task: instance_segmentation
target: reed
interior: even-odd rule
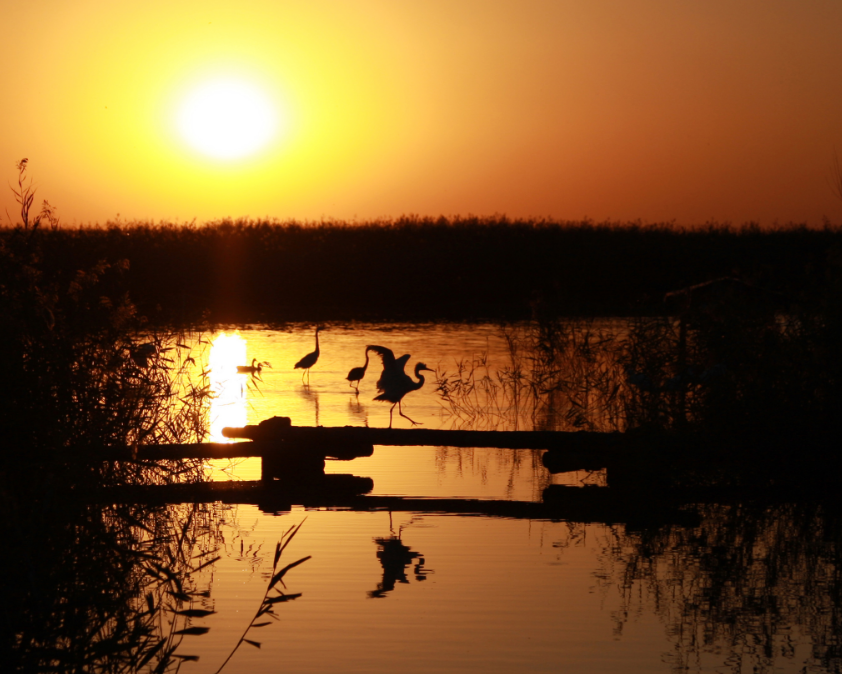
[[[675,673],[702,668],[728,672],[772,671],[790,668],[802,671],[840,671],[842,652],[837,635],[842,624],[842,584],[839,572],[841,547],[838,503],[748,503],[695,506],[700,518],[698,526],[686,527],[669,524],[639,530],[617,525],[589,531],[589,542],[600,550],[601,568],[594,575],[596,590],[621,600],[612,617],[617,638],[643,610],[653,610],[659,616],[672,647],[663,657]],[[572,524],[569,536],[553,545],[561,550],[583,544],[584,526]]]
[[[510,349],[507,363],[491,363],[485,355],[456,363],[454,371],[440,370],[436,386],[453,425],[480,429],[507,428],[602,431],[697,432],[735,439],[753,438],[752,444],[761,445],[766,440],[818,442],[820,447],[833,436],[838,410],[842,408],[842,362],[832,344],[842,336],[842,321],[832,282],[823,300],[782,315],[769,307],[747,307],[741,299],[731,298],[699,312],[663,317],[640,317],[602,321],[541,316],[521,327],[501,327]]]
[[[560,222],[498,218],[408,218],[364,223],[272,221],[220,221],[204,224],[111,223],[105,226],[39,228],[44,265],[69,274],[95,266],[100,260],[128,260],[122,282],[141,312],[157,324],[192,322],[265,322],[343,320],[524,320],[537,310],[568,316],[664,315],[663,297],[669,291],[736,272],[746,281],[797,296],[809,296],[821,289],[830,249],[842,249],[842,227],[828,225],[818,230],[796,225],[765,230],[751,226],[710,225],[683,229],[667,224]],[[0,241],[14,236],[14,231],[0,228]]]
[[[114,480],[154,479],[160,481],[201,478],[201,466],[195,462],[172,462],[155,467],[126,463],[116,466],[92,462],[92,453],[106,447],[124,447],[143,443],[201,441],[206,435],[205,408],[210,394],[205,373],[197,372],[183,332],[150,329],[121,286],[125,262],[99,262],[92,267],[72,271],[51,268],[43,258],[41,231],[20,229],[0,247],[0,310],[6,319],[0,338],[0,379],[5,383],[0,398],[0,421],[5,431],[4,460],[10,471],[20,464],[53,465],[80,477],[87,472],[102,485]]]
[[[300,593],[289,594],[282,591],[278,586],[285,586],[283,579],[287,572],[311,558],[307,556],[278,568],[283,552],[303,525],[303,521],[297,525],[288,528],[276,545],[274,552],[272,568],[269,581],[259,607],[231,652],[222,663],[216,673],[217,674],[222,671],[243,643],[260,648],[261,642],[246,638],[252,629],[257,629],[272,624],[267,618],[277,620],[275,608],[278,604],[294,600],[300,597]]]
[[[175,671],[178,661],[191,658],[178,652],[182,637],[196,632],[185,623],[200,616],[203,610],[193,605],[208,591],[197,586],[196,576],[213,560],[218,517],[212,507],[90,506],[95,491],[116,484],[157,484],[205,479],[200,461],[175,461],[146,464],[137,461],[101,462],[95,456],[102,448],[161,442],[198,441],[206,437],[206,405],[209,394],[204,373],[197,373],[182,333],[151,328],[131,302],[122,283],[128,265],[123,261],[98,261],[89,266],[51,266],[44,254],[45,236],[58,230],[41,226],[45,216],[32,216],[34,196],[21,164],[19,188],[22,224],[0,240],[0,314],[5,318],[0,337],[0,422],[5,434],[0,465],[0,537],[8,554],[0,555],[0,572],[6,580],[0,620],[2,671],[106,672]]]

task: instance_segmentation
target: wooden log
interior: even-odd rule
[[[582,470],[589,471],[595,471],[608,467],[616,451],[587,452],[576,451],[568,452],[552,449],[542,454],[542,464],[553,474]]]
[[[266,447],[247,442],[238,443],[196,443],[174,444],[142,445],[137,447],[109,448],[91,453],[90,458],[95,460],[112,461],[134,461],[149,462],[163,460],[244,458],[261,456]]]
[[[290,456],[294,454],[311,454],[334,460],[349,460],[373,455],[373,445],[356,443],[352,445],[338,446],[328,446],[312,441],[297,443],[278,440],[262,440],[251,442],[223,443],[198,443],[143,445],[136,448],[113,448],[91,453],[89,459],[107,461],[129,461],[152,462],[162,460],[195,459],[212,459],[276,457]]]
[[[225,437],[258,440],[276,439],[294,443],[315,443],[330,447],[373,445],[402,446],[437,446],[524,449],[578,449],[590,451],[619,448],[625,444],[623,434],[615,433],[536,431],[489,431],[422,429],[399,429],[356,427],[299,427],[286,423],[289,419],[282,417],[275,417],[256,426],[250,425],[240,428],[229,427],[222,429]]]

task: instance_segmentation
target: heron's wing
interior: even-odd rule
[[[404,354],[399,358],[395,360],[395,364],[398,369],[399,367],[399,372],[404,372],[406,364],[410,358],[410,354]]]
[[[365,349],[375,352],[381,357],[384,367],[385,368],[390,368],[394,366],[396,360],[393,351],[389,348],[377,345],[368,345]]]

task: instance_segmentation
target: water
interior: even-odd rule
[[[213,615],[192,622],[210,628],[209,635],[186,637],[179,652],[200,655],[200,661],[184,663],[184,672],[215,672],[237,642],[260,603],[270,576],[272,550],[288,527],[304,522],[283,560],[313,557],[287,574],[287,590],[302,597],[277,606],[278,621],[247,633],[261,648],[243,644],[224,668],[229,672],[647,672],[838,671],[839,655],[834,639],[839,603],[826,598],[840,592],[838,516],[833,508],[787,504],[691,505],[640,523],[620,505],[610,514],[596,514],[587,521],[453,515],[432,502],[429,509],[360,512],[331,508],[273,511],[246,504],[221,506],[222,558],[206,573]],[[358,395],[344,379],[351,368],[363,364],[365,345],[374,343],[411,355],[408,370],[420,359],[441,374],[484,354],[492,368],[511,362],[506,340],[498,327],[490,325],[329,325],[320,335],[321,355],[306,384],[292,364],[314,348],[313,326],[296,326],[288,330],[246,329],[224,331],[232,351],[212,377],[225,402],[211,410],[215,441],[224,425],[254,424],[274,415],[290,416],[294,425],[383,427],[389,424],[389,404],[373,401],[380,363],[374,358]],[[539,502],[547,486],[604,484],[603,477],[582,472],[551,476],[540,463],[540,452],[424,447],[376,447],[372,457],[328,463],[325,471],[373,478],[372,495]],[[405,398],[404,412],[427,428],[446,428],[455,424],[430,380]],[[232,466],[216,463],[215,479],[258,479],[260,462],[247,459]],[[254,360],[271,362],[256,379],[232,373],[233,365]],[[393,426],[407,429],[410,422],[394,414]]]
[[[353,367],[364,365],[366,345],[377,344],[392,349],[396,356],[409,353],[408,373],[422,360],[437,373],[427,373],[425,384],[405,397],[402,403],[404,413],[423,428],[451,428],[456,422],[436,389],[435,379],[455,370],[458,363],[483,358],[502,367],[510,360],[503,330],[490,324],[466,326],[447,324],[386,327],[378,325],[330,326],[320,332],[320,357],[308,376],[293,367],[300,358],[315,349],[314,330],[307,325],[285,331],[253,329],[228,329],[209,336],[212,345],[205,355],[208,361],[215,358],[219,367],[210,374],[213,387],[221,393],[210,411],[211,441],[225,441],[222,428],[256,423],[274,416],[288,416],[296,426],[354,426],[389,427],[391,403],[373,400],[382,365],[374,353],[358,393],[345,378]],[[509,451],[492,450],[456,451],[448,448],[418,448],[379,448],[373,457],[353,461],[353,473],[375,478],[375,493],[445,497],[498,498],[506,490],[506,498],[534,499],[549,481],[543,469],[538,475],[531,468],[535,457],[513,457]],[[258,479],[259,460],[239,460],[234,470],[215,473],[215,479]],[[237,364],[249,364],[255,359],[272,364],[263,368],[256,377],[235,373]],[[412,428],[411,422],[400,416],[396,406],[391,420],[394,428]],[[348,472],[352,467],[346,462],[329,462],[326,472]],[[215,468],[227,468],[227,462],[216,462]],[[434,483],[428,477],[436,474]]]
[[[223,331],[227,338],[241,342],[243,350],[237,355],[248,364],[254,359],[272,364],[260,371],[260,381],[241,376],[230,383],[236,386],[248,382],[243,400],[248,424],[276,415],[289,416],[295,426],[341,426],[348,425],[382,427],[389,425],[389,403],[373,401],[381,367],[379,358],[373,354],[365,377],[360,383],[358,396],[345,378],[351,369],[364,364],[366,345],[377,344],[392,349],[396,357],[409,352],[411,356],[406,371],[410,373],[417,362],[422,361],[439,373],[451,372],[457,363],[484,354],[503,364],[507,358],[505,338],[499,327],[491,325],[462,326],[445,324],[390,327],[374,325],[358,325],[351,327],[330,324],[320,332],[320,357],[302,383],[303,371],[292,366],[315,347],[314,331],[306,326],[285,331],[245,329]],[[403,404],[405,413],[426,427],[438,428],[449,423],[429,372],[424,372],[426,382],[422,388],[407,395]],[[396,408],[394,418],[394,427],[411,427],[409,421],[399,418]],[[218,339],[220,333],[214,333],[212,340]]]
[[[559,672],[664,671],[662,654],[672,649],[656,614],[651,610],[630,621],[622,637],[617,636],[612,616],[621,610],[619,598],[610,588],[600,587],[593,570],[600,567],[600,543],[606,532],[592,526],[580,532],[590,542],[567,549],[561,546],[570,538],[569,524],[414,513],[310,511],[273,516],[240,506],[233,510],[230,537],[243,536],[264,553],[261,566],[253,572],[247,559],[228,555],[216,565],[213,582],[214,607],[219,613],[203,621],[215,637],[194,637],[184,644],[184,653],[201,653],[201,661],[190,670],[212,673],[228,652],[261,599],[266,580],[261,571],[269,562],[264,556],[290,522],[306,522],[288,552],[290,561],[309,554],[313,557],[288,575],[289,590],[303,596],[278,610],[279,623],[253,630],[251,638],[262,640],[261,648],[242,647],[226,669],[235,672],[285,671],[290,672]],[[405,569],[406,579],[378,598],[371,595],[383,586],[384,571],[376,555],[378,547],[375,539],[390,535],[399,533],[403,544],[419,555]]]
[[[692,502],[652,506],[647,498],[660,485],[625,492],[604,488],[606,474],[579,472],[551,475],[542,465],[541,452],[439,447],[376,447],[371,457],[327,462],[326,471],[372,478],[370,505],[305,507],[260,497],[243,502],[126,507],[133,502],[96,502],[79,509],[39,493],[20,510],[8,504],[6,521],[16,543],[4,559],[15,623],[27,626],[17,650],[50,650],[56,642],[72,650],[99,639],[86,658],[109,652],[111,633],[132,633],[138,623],[151,630],[147,648],[170,635],[180,656],[197,656],[180,664],[182,674],[210,674],[219,670],[232,673],[553,672],[842,672],[842,511],[838,499],[816,495],[797,501],[770,493],[719,501],[707,494]],[[344,379],[350,369],[363,363],[366,344],[380,344],[435,368],[439,376],[483,355],[492,375],[511,361],[507,340],[496,325],[329,325],[320,335],[321,356],[306,384],[292,364],[314,348],[313,325],[280,330],[243,327],[208,336],[209,346],[196,350],[198,370],[208,368],[217,397],[209,411],[213,440],[223,440],[222,427],[257,423],[273,415],[289,416],[296,425],[388,427],[390,405],[373,401],[380,365],[375,359],[357,394]],[[451,417],[431,381],[405,397],[404,412],[426,428],[447,428],[465,421]],[[272,578],[275,546],[292,527],[301,526],[276,568],[310,557],[287,572],[281,590],[299,597],[274,605],[274,614],[255,618]],[[252,459],[209,466],[214,481],[248,481],[260,478],[260,462]],[[171,635],[167,621],[177,607],[213,612],[179,617],[177,627],[205,633]],[[555,500],[559,504],[551,517],[531,517],[523,508]],[[256,378],[235,369],[253,360],[269,363]],[[182,579],[175,574],[217,556],[219,560]],[[394,415],[394,427],[410,428],[409,420]],[[530,424],[529,415],[499,417]],[[183,589],[193,598],[176,605]]]

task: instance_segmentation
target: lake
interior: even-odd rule
[[[185,636],[179,652],[199,656],[199,661],[183,663],[183,673],[216,672],[236,645],[261,603],[271,576],[274,547],[291,526],[303,525],[284,553],[282,564],[311,556],[285,575],[286,591],[302,596],[276,606],[277,621],[250,630],[246,638],[260,645],[242,644],[222,671],[311,673],[448,672],[809,672],[840,671],[840,515],[835,504],[752,499],[687,503],[651,517],[642,517],[634,502],[591,511],[579,519],[537,519],[515,515],[460,514],[442,505],[447,498],[493,502],[540,502],[546,494],[575,489],[587,494],[605,494],[605,475],[583,471],[552,475],[541,465],[541,451],[428,447],[375,447],[372,457],[327,462],[326,473],[345,473],[373,479],[372,495],[428,499],[431,507],[413,507],[360,511],[337,507],[276,509],[247,504],[215,504],[221,558],[197,579],[209,589],[201,606],[216,613],[191,620],[192,625],[211,628],[207,635]],[[210,410],[213,441],[223,440],[222,427],[257,423],[272,416],[288,416],[299,426],[389,426],[389,404],[373,400],[381,363],[374,357],[357,394],[345,379],[350,368],[364,364],[366,344],[377,344],[410,356],[408,371],[421,360],[440,375],[479,358],[493,372],[511,361],[509,345],[500,327],[488,324],[354,325],[328,324],[320,334],[320,358],[306,379],[292,365],[315,347],[313,326],[231,328],[211,335],[201,357],[218,396]],[[436,390],[435,375],[404,399],[403,412],[426,428],[464,427],[465,419],[454,418]],[[254,480],[260,477],[259,459],[212,463],[214,480]],[[253,362],[268,362],[256,377],[236,373],[236,366]],[[407,428],[412,424],[395,410],[392,427]]]

